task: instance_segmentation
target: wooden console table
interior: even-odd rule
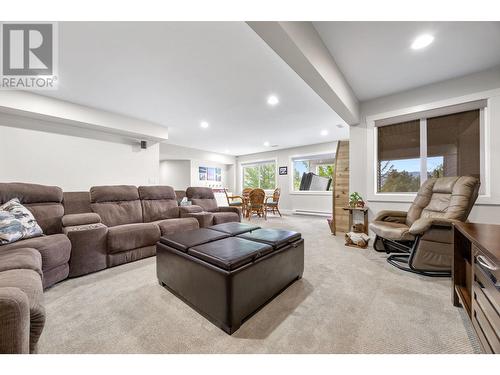
[[[452,301],[455,306],[463,306],[470,319],[484,351],[488,353],[500,353],[500,225],[467,223],[456,223],[454,227],[454,254],[452,276]]]

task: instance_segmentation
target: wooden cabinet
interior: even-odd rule
[[[484,351],[488,353],[500,353],[500,225],[464,223],[459,223],[454,226],[454,254],[452,278],[453,282],[453,305],[458,306],[462,305],[467,312]]]

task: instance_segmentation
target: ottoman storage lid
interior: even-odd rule
[[[295,242],[301,238],[301,233],[286,230],[278,229],[257,229],[257,230],[247,233],[239,235],[237,237],[259,242],[271,245],[275,249],[283,246],[289,243]]]
[[[207,243],[197,246],[188,249],[188,254],[205,261],[218,267],[227,270],[232,270],[251,262],[260,257],[269,253],[273,250],[271,246],[265,244],[234,237],[230,237],[220,240]]]
[[[237,222],[227,222],[229,223],[224,223],[211,226],[208,228],[218,231],[229,234],[229,235],[234,236],[245,233],[255,230],[260,229],[260,227],[254,225],[244,224]]]
[[[191,247],[204,244],[209,242],[214,241],[228,237],[230,236],[224,233],[208,229],[209,228],[199,228],[201,229],[196,229],[178,233],[167,237],[161,237],[160,242],[175,249],[180,250],[185,252]]]

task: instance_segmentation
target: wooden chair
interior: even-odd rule
[[[281,218],[282,216],[279,210],[279,208],[280,188],[276,188],[274,191],[272,196],[270,196],[266,197],[265,202],[265,211],[271,211],[274,215],[276,211],[277,211]],[[270,198],[271,199],[273,200],[269,202]]]
[[[265,193],[263,189],[257,188],[251,191],[249,195],[249,201],[247,209],[247,216],[250,221],[250,219],[252,214],[255,213],[260,217],[263,216],[266,220],[266,213],[264,199],[265,201]]]
[[[249,195],[253,188],[244,188],[242,192],[243,204],[243,210],[246,214],[249,202]],[[248,215],[244,215],[246,216]]]
[[[229,196],[227,190],[228,189],[224,189],[224,192],[226,196],[229,208],[230,207],[236,207],[241,209],[242,211],[243,216],[244,214],[244,200],[242,196],[235,195]]]

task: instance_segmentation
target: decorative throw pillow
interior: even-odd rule
[[[27,208],[20,204],[19,198],[14,198],[0,206],[0,244],[5,244],[15,242],[22,239],[37,237],[43,235],[43,231],[32,214]]]

